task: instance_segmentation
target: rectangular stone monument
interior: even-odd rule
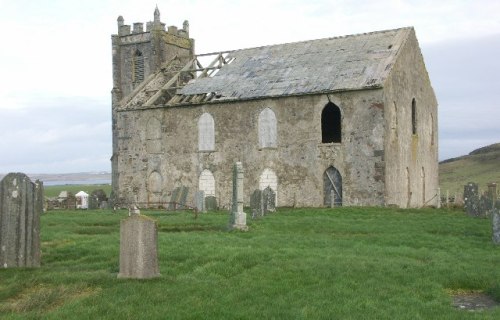
[[[0,268],[23,267],[39,267],[41,254],[40,249],[40,216],[43,211],[43,183],[37,180],[34,184],[28,176],[22,173],[10,173],[4,177],[0,183]]]
[[[196,208],[198,212],[204,213],[206,212],[205,203],[205,192],[203,191],[197,191],[195,195],[195,198]]]
[[[250,200],[250,206],[252,209],[252,218],[254,219],[260,217],[264,215],[264,211],[262,195],[262,191],[258,189],[252,193]]]
[[[244,185],[243,184],[244,176],[244,172],[243,167],[241,162],[236,162],[233,168],[233,185],[232,208],[230,218],[230,228],[244,231],[248,230],[246,223],[246,214],[243,210]]]
[[[217,202],[217,200],[215,196],[206,196],[205,199],[205,205],[206,211],[213,211],[218,209]]]
[[[479,216],[480,214],[479,210],[480,200],[479,196],[478,185],[475,183],[469,182],[468,184],[464,186],[464,208],[467,213],[468,214],[472,216]]]
[[[180,193],[181,189],[180,187],[176,187],[172,192],[169,205],[168,206],[168,210],[173,210],[177,209],[177,205],[179,201],[180,197]]]
[[[180,205],[179,208],[181,209],[185,208],[185,206],[187,202],[187,197],[189,192],[189,188],[184,186],[181,186],[180,196],[179,197],[179,201],[178,201]]]
[[[120,270],[117,278],[149,279],[148,278],[160,277],[158,262],[157,245],[157,225],[155,220],[139,214],[133,214],[120,222]]]

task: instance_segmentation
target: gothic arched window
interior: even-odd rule
[[[321,119],[322,139],[322,143],[341,143],[341,115],[340,108],[331,102],[329,102],[324,108],[322,112]]]

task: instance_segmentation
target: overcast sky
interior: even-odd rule
[[[439,104],[439,136],[440,160],[467,154],[474,149],[500,141],[500,108],[498,96],[500,92],[500,1],[496,0],[410,0],[346,0],[342,1],[288,0],[242,1],[202,0],[133,0],[0,0],[0,168],[0,173],[19,171],[27,173],[56,173],[98,171],[110,171],[111,141],[111,34],[117,33],[117,17],[122,14],[126,24],[151,21],[157,3],[164,23],[181,27],[184,20],[190,20],[190,37],[196,39],[196,53],[203,53],[338,36],[410,26],[415,27],[424,58]]]

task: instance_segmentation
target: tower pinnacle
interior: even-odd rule
[[[154,21],[155,23],[159,23],[160,21],[160,12],[157,5],[156,6],[154,13]]]

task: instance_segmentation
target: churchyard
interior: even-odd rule
[[[229,230],[229,211],[216,211],[195,215],[190,211],[169,212],[141,210],[141,214],[156,219],[158,228],[158,259],[160,276],[147,280],[119,279],[120,221],[129,217],[126,210],[49,211],[41,215],[41,266],[37,268],[14,268],[0,269],[0,319],[129,319],[133,318],[152,319],[364,319],[500,319],[500,307],[491,307],[500,297],[500,247],[493,244],[490,219],[469,216],[461,210],[441,209],[409,209],[345,207],[329,209],[282,209],[254,219],[247,215],[248,231]],[[456,297],[472,297],[483,294],[491,297],[490,308],[467,310],[456,303]]]

